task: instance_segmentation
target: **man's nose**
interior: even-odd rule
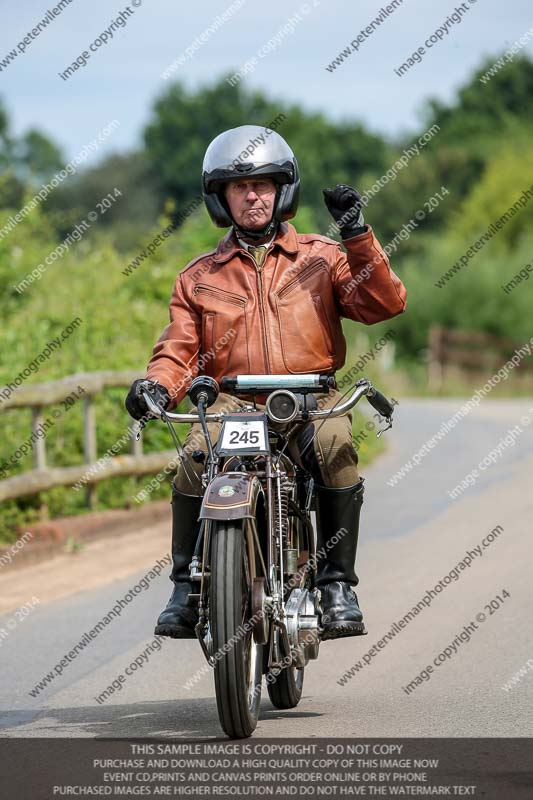
[[[248,191],[247,196],[247,200],[251,201],[255,201],[259,196],[255,189],[251,188]]]

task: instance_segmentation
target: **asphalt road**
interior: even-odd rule
[[[533,428],[533,401],[485,401],[423,458],[420,464],[392,488],[386,482],[460,405],[461,401],[402,401],[394,428],[387,433],[389,450],[364,472],[366,487],[358,568],[361,580],[358,592],[369,632],[367,636],[322,644],[319,658],[307,667],[302,701],[295,710],[277,711],[265,692],[255,737],[344,736],[533,736],[533,627],[531,623],[531,535],[533,507],[531,430],[520,419],[529,412]],[[83,590],[54,599],[53,573],[44,566],[32,570],[30,586],[24,570],[12,574],[30,602],[33,594],[41,600],[14,626],[12,611],[0,617],[2,677],[0,684],[0,737],[120,737],[124,736],[221,737],[210,670],[190,689],[184,685],[205,663],[197,642],[165,640],[160,650],[148,653],[155,620],[170,592],[170,582],[163,574],[124,608],[121,618],[108,625],[63,672],[34,697],[28,693],[106,612],[169,550],[167,525],[156,525],[95,549],[101,585],[86,587],[82,574],[79,583]],[[461,571],[422,610],[370,655],[369,651],[417,602],[495,529],[494,539]],[[454,501],[448,494],[516,424],[523,428],[511,444],[502,446],[494,464],[480,472],[480,478]],[[150,657],[106,702],[99,704],[95,698],[144,651]],[[130,546],[139,552],[134,573],[118,577],[115,566]],[[433,670],[407,693],[404,688],[432,663]],[[341,676],[360,660],[364,665],[341,686]],[[472,635],[456,639],[468,624]],[[519,673],[514,686],[501,688]]]

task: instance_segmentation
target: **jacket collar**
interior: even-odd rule
[[[293,254],[297,253],[299,249],[297,236],[295,228],[288,223],[282,222],[278,227],[277,233],[272,243],[273,247],[278,246],[288,254]],[[238,241],[232,228],[219,242],[216,252],[213,258],[216,263],[223,263],[230,260],[238,252],[242,251],[242,247]]]

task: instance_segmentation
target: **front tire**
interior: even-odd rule
[[[230,738],[244,738],[250,736],[256,728],[261,698],[262,664],[262,647],[254,642],[252,625],[247,624],[251,616],[251,592],[253,580],[256,576],[255,555],[251,538],[246,536],[246,520],[218,521],[214,526],[211,551],[210,620],[213,649],[215,688],[219,720],[224,731]]]
[[[304,676],[304,667],[298,668],[291,665],[280,671],[277,677],[273,672],[267,673],[267,686],[269,697],[273,705],[279,709],[288,709],[296,707],[300,701],[302,695]],[[283,657],[289,654],[283,653]],[[276,631],[275,635],[279,635]]]

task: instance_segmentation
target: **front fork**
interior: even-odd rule
[[[290,667],[283,658],[280,649],[280,643],[285,654],[291,653],[293,660],[293,666],[303,666],[310,658],[318,658],[318,612],[315,592],[309,592],[304,586],[308,581],[302,576],[301,567],[290,573],[300,575],[298,583],[293,586],[285,583],[284,545],[288,546],[288,558],[295,555],[289,551],[298,542],[283,541],[282,518],[287,509],[282,510],[281,487],[281,477],[278,471],[274,472],[270,463],[270,472],[268,486],[268,503],[269,557],[271,596],[271,627],[269,640],[268,670]],[[316,531],[311,521],[310,513],[314,484],[312,477],[308,483],[304,507],[298,515],[300,524],[306,528],[308,547],[307,561],[303,568],[304,572],[310,572],[310,582],[313,587],[316,570]],[[309,629],[309,637],[301,636],[301,628]],[[286,603],[285,598],[286,590],[290,590]],[[277,629],[280,636],[274,635]],[[275,527],[276,517],[279,523]],[[278,511],[274,515],[274,507]]]
[[[267,639],[269,646],[268,669],[283,667],[280,643],[285,653],[294,652],[287,626],[288,619],[284,592],[292,587],[285,583],[284,547],[282,521],[284,511],[281,496],[281,475],[273,466],[269,457],[266,464],[266,504],[267,542],[266,565],[262,558],[262,550],[254,518],[247,528],[253,538],[256,553],[259,554],[266,580],[262,594],[261,609],[269,621],[270,630]],[[198,594],[193,595],[198,604],[199,621],[194,629],[208,664],[214,666],[209,630],[209,571],[212,536],[212,520],[204,517],[199,533],[190,570],[191,579],[200,583]],[[311,582],[316,567],[315,560],[316,535],[310,519],[310,504],[313,486],[309,484],[304,507],[299,523],[306,526],[309,545],[308,560],[303,569],[311,572]],[[206,483],[210,484],[218,472],[217,466],[211,463]],[[253,592],[252,608],[254,613],[259,609],[255,607],[257,594]],[[294,658],[295,662],[301,662],[301,653],[297,652]],[[291,626],[298,624],[291,613]],[[257,634],[262,637],[264,633],[259,625]],[[303,590],[301,577],[297,589]]]
[[[195,633],[206,659],[213,668],[215,663],[211,652],[212,648],[209,632],[209,582],[207,578],[209,571],[211,542],[212,538],[211,531],[212,524],[210,519],[203,519],[199,532],[190,569],[190,576],[193,581],[200,581],[200,586],[197,598],[198,602],[198,622],[195,628]],[[202,480],[204,491],[219,471],[218,460],[215,458],[205,424],[203,426],[208,448],[208,470],[202,474]],[[202,555],[200,560],[200,551]]]

